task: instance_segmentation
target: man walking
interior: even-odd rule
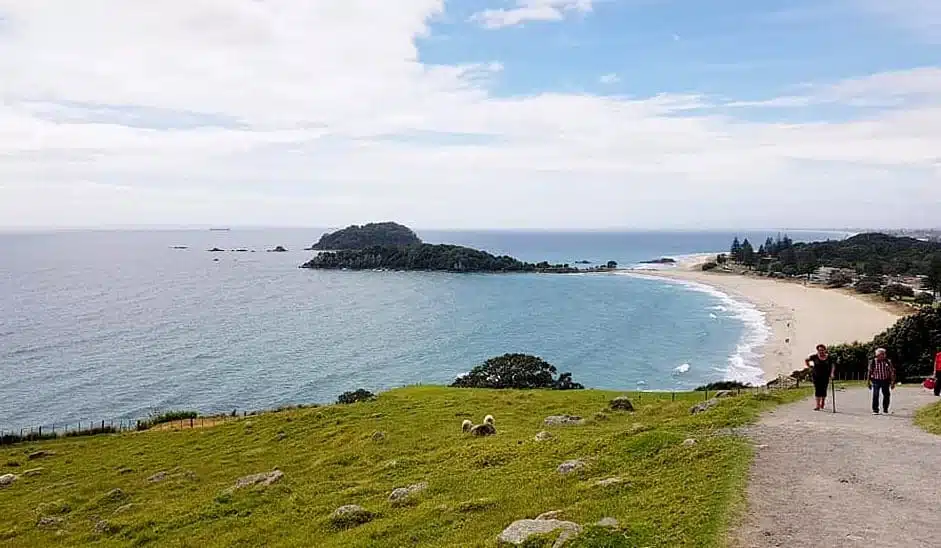
[[[934,363],[935,375],[935,383],[933,391],[935,397],[941,396],[941,350],[936,354]]]
[[[869,364],[869,386],[872,391],[872,414],[879,415],[880,391],[882,396],[882,409],[884,413],[888,413],[890,404],[890,389],[894,390],[896,383],[896,374],[895,367],[887,357],[885,349],[880,348],[876,350],[875,359]]]

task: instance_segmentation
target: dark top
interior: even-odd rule
[[[833,364],[832,358],[829,355],[827,359],[823,360],[816,354],[812,354],[808,359],[813,366],[813,377],[818,380],[829,379]]]

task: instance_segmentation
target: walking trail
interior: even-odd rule
[[[814,412],[812,400],[780,407],[769,413],[749,431],[757,446],[749,480],[747,513],[743,523],[733,535],[732,545],[751,548],[804,546],[906,548],[941,547],[941,533],[937,528],[941,507],[941,437],[928,434],[911,423],[917,408],[938,401],[931,393],[919,387],[900,387],[893,392],[891,415],[871,415],[871,394],[863,387],[836,392],[837,413],[833,415],[829,397],[827,412]]]

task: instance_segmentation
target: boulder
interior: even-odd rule
[[[610,517],[605,517],[598,521],[595,525],[598,527],[615,529],[619,528],[619,523],[617,519]]]
[[[43,516],[38,519],[37,523],[37,527],[42,528],[56,528],[60,526],[64,521],[61,517],[47,516]]]
[[[381,431],[378,431],[373,433],[371,437],[372,441],[379,442],[384,441],[386,438],[386,433]]]
[[[429,488],[427,482],[419,482],[421,483],[414,484],[407,487],[403,487],[394,489],[389,496],[389,501],[395,502],[404,500]]]
[[[168,476],[167,472],[161,471],[149,477],[147,481],[153,483],[157,483],[165,480]]]
[[[544,421],[545,426],[577,426],[585,424],[585,420],[578,416],[561,415],[557,416],[549,416]]]
[[[571,460],[562,463],[557,467],[557,471],[561,474],[566,475],[580,470],[585,467],[585,463],[580,460]]]
[[[115,488],[110,491],[106,494],[104,498],[109,501],[114,502],[119,502],[125,500],[127,497],[126,493],[120,488]]]
[[[537,535],[546,535],[556,532],[561,532],[553,545],[553,548],[559,548],[569,541],[575,538],[581,531],[581,527],[576,523],[552,519],[548,520],[541,520],[526,519],[513,522],[497,537],[500,542],[517,545],[522,545],[531,537]]]
[[[240,489],[257,485],[259,485],[267,487],[280,480],[285,474],[276,468],[271,471],[271,472],[255,474],[243,477],[238,479],[233,489]]]
[[[625,396],[620,396],[611,400],[609,403],[610,408],[614,410],[630,411],[634,411],[634,408],[630,400]]]
[[[44,470],[44,468],[40,467],[24,471],[22,475],[25,477],[33,477],[38,476],[42,474]]]
[[[554,437],[550,432],[544,431],[540,431],[542,432],[537,433],[535,437],[535,441],[540,442],[547,441],[553,438]]]
[[[17,476],[13,474],[5,474],[0,476],[0,489],[5,488],[13,484],[17,480]]]
[[[346,505],[338,508],[331,514],[330,519],[334,526],[341,528],[347,528],[366,523],[372,520],[373,514],[360,506],[356,505]]]
[[[684,439],[683,445],[686,446],[693,446],[697,444],[697,440],[695,439],[690,438],[685,440]]]
[[[706,401],[698,403],[690,408],[690,414],[698,414],[706,411],[718,404],[718,399],[713,398]]]
[[[551,511],[541,514],[534,519],[538,520],[556,520],[561,516],[562,512],[561,510],[554,510],[556,511]]]
[[[719,390],[721,391],[717,391],[714,397],[718,399],[725,398],[727,398],[735,396],[735,393],[730,390]]]
[[[40,450],[32,453],[28,455],[28,459],[33,460],[48,457],[57,454],[53,451]]]

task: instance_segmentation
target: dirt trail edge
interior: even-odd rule
[[[740,527],[732,533],[731,545],[750,548],[799,546],[909,548],[941,546],[941,532],[937,528],[941,514],[941,437],[928,434],[912,424],[914,411],[937,400],[924,388],[900,387],[892,393],[891,415],[871,415],[871,393],[864,388],[854,388],[836,392],[837,413],[812,411],[812,400],[780,407],[767,414],[749,432],[757,447],[749,478],[747,512]]]

